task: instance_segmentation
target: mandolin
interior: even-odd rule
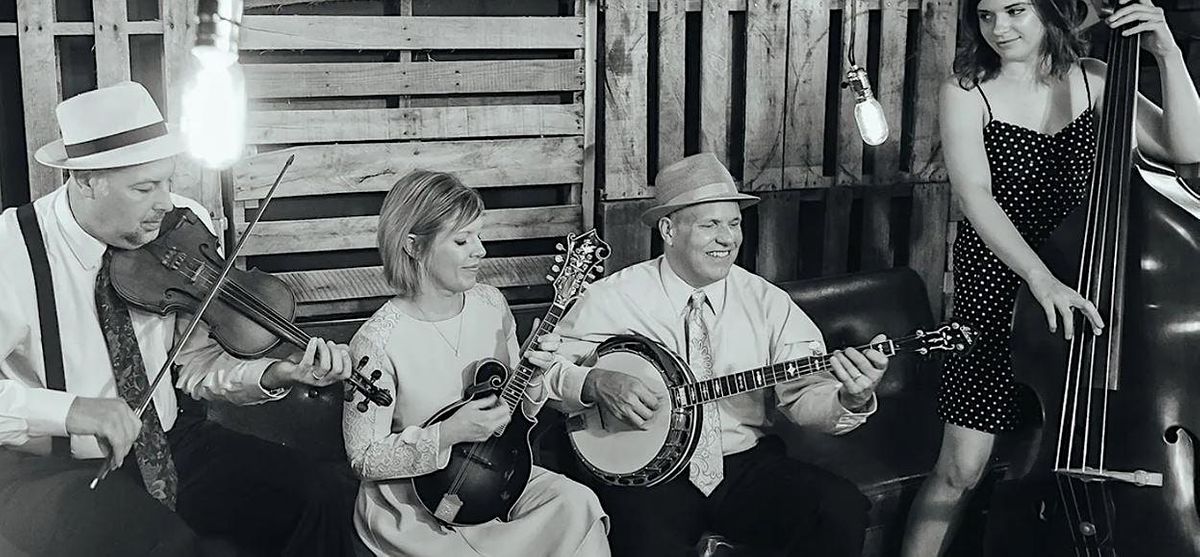
[[[444,469],[411,479],[419,501],[440,523],[453,526],[477,525],[499,518],[507,518],[513,506],[523,492],[531,473],[532,459],[529,434],[537,419],[528,417],[520,410],[527,386],[536,373],[535,367],[524,358],[511,370],[495,359],[486,359],[477,364],[472,385],[466,388],[464,398],[440,410],[425,423],[425,428],[446,419],[471,400],[495,395],[506,403],[511,415],[510,422],[485,441],[459,443],[450,448],[450,461]],[[600,264],[609,254],[610,248],[593,229],[585,234],[568,236],[566,246],[557,246],[566,254],[555,257],[558,264],[552,268],[559,276],[548,275],[555,292],[551,305],[538,327],[526,340],[521,349],[522,355],[540,335],[551,333],[572,302],[580,296],[588,283],[601,269]]]

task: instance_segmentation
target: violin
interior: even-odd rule
[[[132,306],[161,315],[177,311],[195,313],[209,292],[227,261],[217,252],[218,241],[196,214],[186,208],[176,208],[165,216],[156,239],[134,250],[114,250],[111,266],[112,283],[116,292]],[[208,325],[210,335],[230,354],[243,358],[259,358],[284,341],[303,350],[312,337],[294,324],[296,305],[294,293],[281,279],[260,271],[232,268],[218,295],[200,318]],[[362,413],[368,409],[368,402],[383,406],[392,405],[393,398],[390,392],[373,384],[382,374],[376,369],[369,378],[360,373],[368,361],[364,356],[346,381],[345,399],[352,402],[356,391],[365,397],[356,407]]]

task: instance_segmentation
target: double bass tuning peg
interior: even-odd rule
[[[366,400],[364,400],[357,403],[356,408],[360,413],[364,413],[368,411],[369,406]]]

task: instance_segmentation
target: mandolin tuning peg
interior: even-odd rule
[[[549,274],[548,273],[545,277],[548,281],[552,282],[555,280],[553,276]]]
[[[558,263],[562,263],[564,259],[562,255],[557,255],[554,257],[554,261]]]
[[[382,375],[380,370],[377,369],[372,372],[370,381],[371,380],[373,382],[381,378],[381,374]]]
[[[604,272],[604,268],[602,265],[598,265],[595,267],[595,271],[598,273],[602,273]]]
[[[369,406],[366,400],[364,400],[359,402],[356,406],[356,408],[360,413],[364,413],[368,410]]]
[[[555,247],[556,247],[557,250],[565,252],[566,250],[565,246],[561,243],[557,243]]]
[[[557,272],[559,272],[561,269],[562,268],[558,265],[553,265],[552,267],[552,271]]]

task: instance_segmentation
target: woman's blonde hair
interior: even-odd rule
[[[387,195],[381,208],[377,239],[386,279],[401,297],[415,294],[420,286],[420,269],[428,254],[428,247],[440,233],[462,229],[482,215],[484,208],[483,201],[476,191],[463,185],[457,178],[450,174],[416,169],[398,180]],[[409,234],[415,237],[410,254],[405,248]]]

